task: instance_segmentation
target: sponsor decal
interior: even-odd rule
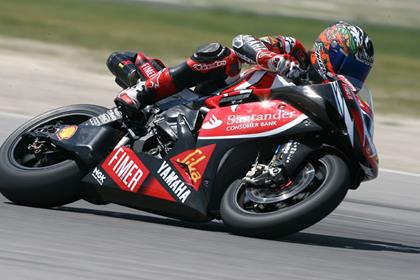
[[[67,140],[74,136],[78,128],[78,126],[74,125],[70,125],[72,126],[67,126],[61,129],[60,130],[60,131],[56,133],[56,135],[59,140]]]
[[[212,115],[208,121],[204,123],[203,124],[201,128],[206,130],[216,128],[220,126],[223,122],[220,120],[214,115]]]
[[[221,67],[226,65],[226,61],[224,60],[218,60],[220,61],[211,62],[213,63],[205,64],[201,63],[193,64],[192,67],[198,71],[205,71]]]
[[[187,182],[191,182],[194,187],[197,191],[201,183],[202,177],[206,169],[207,165],[215,147],[215,144],[210,145],[191,150],[186,151],[172,158],[171,157],[171,161],[181,174]]]
[[[157,172],[160,177],[165,183],[176,197],[183,203],[186,201],[191,193],[191,190],[188,189],[188,185],[183,182],[185,181],[183,181],[166,161],[163,161],[161,166],[160,167]]]
[[[288,111],[280,109],[275,113],[260,114],[242,115],[236,115],[232,114],[227,116],[226,131],[239,130],[243,129],[252,128],[272,126],[276,126],[278,120],[291,119],[296,118],[298,112],[292,111]]]
[[[118,149],[113,151],[107,158],[101,166],[104,170],[114,181],[122,190],[127,191],[133,192],[137,192],[141,185],[149,174],[149,170],[145,166],[131,149],[125,147],[121,147]]]
[[[157,72],[152,66],[150,63],[145,63],[140,66],[140,69],[144,75],[148,78],[153,78],[157,73]]]
[[[264,58],[271,59],[273,56],[273,52],[266,50],[262,50],[258,51],[258,52],[256,56],[258,62],[259,60]]]
[[[156,77],[153,77],[153,81],[152,79],[148,79],[145,84],[146,88],[160,89],[160,84],[161,76],[166,68],[165,68],[156,73]]]
[[[96,167],[92,173],[91,173],[93,178],[102,186],[103,184],[106,179],[106,177],[101,170],[97,167]]]
[[[260,114],[253,114],[245,115],[235,114],[231,114],[226,117],[226,125],[225,130],[228,131],[262,127],[273,126],[277,126],[277,121],[282,120],[294,119],[298,116],[298,112],[290,110],[279,109],[275,112]],[[222,125],[224,121],[217,119],[216,115],[212,115],[209,120],[203,123],[202,129],[208,130],[216,128]],[[260,104],[264,107],[268,107],[272,106],[271,102],[267,101]],[[237,108],[231,108],[232,111],[238,109]]]
[[[91,126],[100,126],[111,122],[121,118],[122,116],[121,112],[117,109],[119,108],[113,108],[102,114],[92,118],[89,121]]]
[[[289,111],[281,109],[280,109],[275,113],[260,114],[242,115],[228,115],[227,120],[227,125],[238,124],[242,123],[255,122],[273,120],[286,119],[295,118],[296,116],[296,112],[294,111]]]
[[[177,158],[176,162],[181,164],[184,168],[185,172],[188,174],[191,179],[192,182],[195,183],[202,177],[201,173],[197,170],[196,165],[206,159],[206,157],[200,149],[197,149],[192,152],[182,159]]]
[[[219,119],[222,123],[217,126],[211,126],[207,129],[201,129],[199,135],[199,139],[216,139],[241,138],[266,136],[282,132],[302,122],[307,116],[303,114],[288,104],[275,100],[266,100],[261,102],[247,103],[240,105],[235,108],[228,107],[224,107],[216,109],[214,114],[208,114],[204,122],[214,123],[214,118]]]

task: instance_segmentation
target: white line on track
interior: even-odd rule
[[[6,112],[0,112],[0,115],[7,117],[16,118],[27,119],[31,119],[29,118],[33,117],[35,116],[31,116],[18,113]]]
[[[380,168],[379,171],[382,172],[395,174],[409,176],[415,177],[419,177],[420,179],[420,175],[419,173],[415,173],[402,171],[395,170],[383,168]]]

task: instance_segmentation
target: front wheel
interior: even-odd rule
[[[27,133],[43,127],[52,126],[59,124],[77,125],[89,119],[106,111],[106,108],[100,106],[83,104],[81,105],[71,105],[47,112],[28,121],[10,135],[0,148],[0,192],[8,199],[17,204],[38,207],[51,207],[63,205],[80,199],[82,194],[80,183],[80,179],[87,171],[73,160],[71,156],[64,151],[33,138]],[[37,146],[42,152],[32,152],[33,146]]]
[[[285,186],[277,188],[252,188],[242,180],[237,180],[230,185],[223,197],[220,210],[222,219],[231,232],[241,235],[264,237],[278,237],[294,233],[310,226],[324,218],[338,206],[344,198],[350,185],[350,172],[346,163],[339,156],[328,154],[307,163],[296,178]]]

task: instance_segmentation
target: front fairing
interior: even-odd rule
[[[354,150],[357,152],[360,166],[364,174],[363,181],[370,180],[376,178],[378,173],[378,156],[376,147],[373,141],[374,127],[374,116],[372,95],[369,89],[365,85],[357,94],[344,86],[342,88],[338,82],[332,82],[338,110],[346,126],[348,138]]]
[[[339,80],[324,84],[317,84],[302,86],[285,86],[278,88],[272,89],[262,95],[258,95],[260,99],[275,99],[282,102],[286,102],[314,122],[307,123],[314,123],[321,126],[326,132],[331,131],[336,131],[335,136],[326,140],[340,149],[345,146],[347,156],[359,167],[362,171],[359,181],[368,180],[375,178],[378,172],[378,161],[376,148],[373,142],[373,105],[370,91],[365,86],[358,94],[341,85]],[[237,108],[252,106],[249,102],[256,101],[257,106],[262,105],[256,100],[251,100],[251,97],[256,95],[256,89],[249,89],[242,92],[232,92],[210,98],[207,103],[214,106],[209,108],[217,108],[222,104],[224,99],[229,99],[234,106],[231,106],[236,112],[230,112],[228,107],[223,110],[236,114],[240,113]],[[218,129],[223,129],[220,135],[203,135],[210,131],[200,131],[199,140],[205,139],[209,137],[218,137],[226,139],[233,137],[248,137],[256,132],[242,133],[242,131],[240,136],[236,135],[227,135],[232,131],[227,132],[222,125],[228,123],[229,119],[224,120],[223,114],[214,118],[212,113],[208,117],[204,123],[220,124],[212,133]],[[253,108],[251,111],[260,110],[257,108]],[[211,116],[214,120],[209,120]]]
[[[373,179],[377,176],[378,170],[378,160],[376,148],[373,142],[373,111],[371,107],[352,91],[341,86],[338,80],[330,83],[302,86],[286,87],[273,90],[271,94],[272,98],[283,100],[295,107],[321,126],[327,131],[336,131],[336,137],[330,138],[332,145],[339,145],[341,143],[346,147],[346,154],[359,166],[363,173],[360,177],[360,181]]]
[[[371,91],[369,89],[365,84],[362,89],[357,93],[358,103],[362,117],[363,123],[363,135],[365,136],[365,140],[362,144],[363,154],[367,162],[367,166],[362,166],[365,170],[364,170],[367,175],[365,179],[367,180],[375,178],[377,176],[378,168],[378,159],[377,150],[375,145],[373,141],[374,131],[374,105]]]

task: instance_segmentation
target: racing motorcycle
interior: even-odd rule
[[[356,189],[362,181],[374,179],[378,172],[378,157],[373,141],[373,113],[370,92],[364,88],[357,94],[342,89],[337,81],[325,84],[295,86],[283,83],[281,87],[264,88],[257,85],[260,81],[285,79],[267,71],[251,69],[235,84],[214,94],[202,96],[189,89],[184,90],[144,109],[142,121],[128,120],[117,107],[109,109],[94,105],[71,105],[47,112],[30,120],[15,131],[3,144],[0,150],[0,191],[6,198],[17,204],[38,207],[55,207],[83,199],[95,204],[113,203],[178,219],[199,222],[221,219],[231,232],[242,235],[265,237],[275,237],[290,234],[311,226],[331,213],[341,202],[349,189]]]

